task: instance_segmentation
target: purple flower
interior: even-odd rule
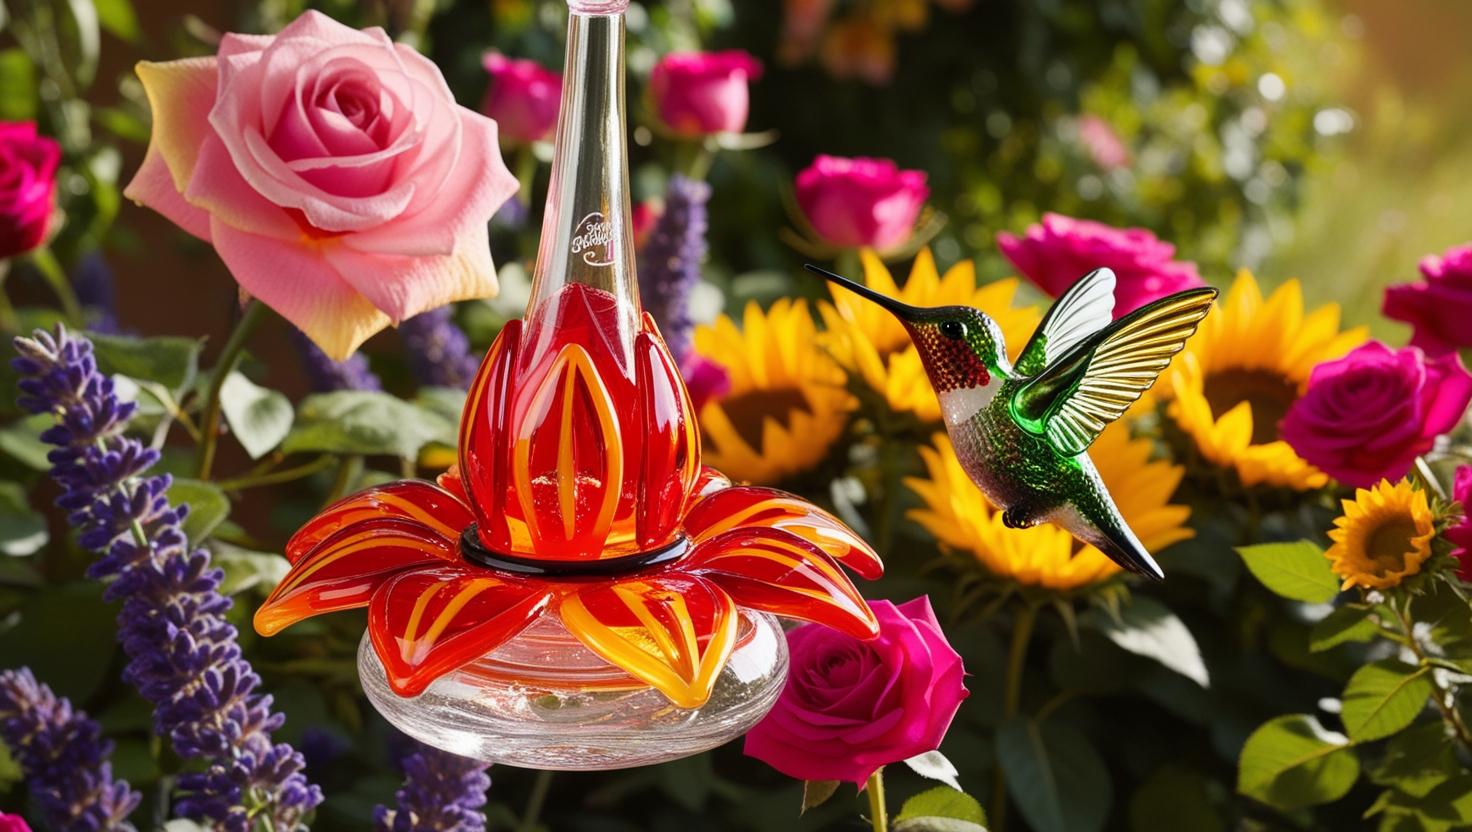
[[[122,433],[136,405],[119,402],[111,380],[97,372],[91,343],[58,327],[55,335],[38,330],[33,337],[14,339],[19,356],[11,363],[21,377],[19,405],[28,412],[55,414],[57,422],[41,436],[50,445],[51,476],[63,489],[58,501],[83,547],[102,555],[87,571],[92,578],[109,582],[104,598],[121,603],[117,637],[129,660],[123,675],[154,708],[154,731],[168,738],[178,756],[204,765],[178,777],[180,815],[209,821],[226,830],[243,832],[264,818],[279,832],[300,828],[305,815],[322,800],[320,791],[302,776],[302,757],[287,744],[273,744],[271,737],[284,718],[271,710],[271,697],[258,693],[259,679],[241,654],[236,631],[224,618],[232,602],[217,590],[224,573],[212,567],[207,550],[190,548],[180,525],[189,507],[169,505],[169,475],[144,476],[160,455]]]
[[[404,760],[405,783],[396,793],[397,809],[379,805],[375,810],[375,829],[379,832],[484,832],[487,818],[480,810],[485,804],[490,781],[486,771],[489,765],[425,746],[421,746]]]
[[[35,679],[29,668],[0,672],[0,737],[18,759],[45,827],[61,832],[133,829],[125,820],[142,798],[126,781],[113,779],[108,758],[114,746],[103,738],[98,724]]]
[[[1152,301],[1176,292],[1204,285],[1194,263],[1173,260],[1175,248],[1143,228],[1120,229],[1096,222],[1048,213],[1021,238],[1001,232],[996,237],[1000,250],[1026,277],[1051,296],[1058,297],[1084,275],[1097,268],[1107,267],[1113,270],[1117,278],[1114,314],[1117,318]]]
[[[1382,310],[1387,317],[1413,325],[1412,344],[1434,355],[1472,346],[1472,291],[1472,244],[1449,249],[1441,255],[1431,255],[1423,259],[1419,266],[1425,282],[1389,286],[1385,291]]]
[[[1382,479],[1396,481],[1407,474],[1415,458],[1431,448],[1436,437],[1456,426],[1472,397],[1472,378],[1454,353],[1430,360],[1416,346],[1393,350],[1378,341],[1370,341],[1342,358],[1318,364],[1311,372],[1307,391],[1292,404],[1280,425],[1280,436],[1303,458],[1346,485],[1366,489]]]
[[[682,363],[690,350],[693,322],[689,309],[690,297],[700,279],[702,265],[707,253],[708,204],[711,193],[710,185],[677,175],[670,180],[663,210],[639,251],[639,275],[641,302],[654,318],[673,356]]]
[[[441,306],[404,321],[399,328],[412,370],[419,383],[425,385],[468,389],[480,365],[479,357],[471,352],[468,337],[453,321],[453,309],[449,306]]]
[[[290,327],[290,336],[297,348],[310,386],[314,392],[329,392],[345,390],[377,391],[383,389],[380,379],[370,368],[366,357],[360,352],[355,352],[343,361],[335,361],[328,356],[304,333],[294,327]]]
[[[78,301],[91,312],[91,331],[109,334],[121,332],[117,315],[115,280],[112,272],[102,253],[94,251],[82,257],[76,266],[71,278]]]

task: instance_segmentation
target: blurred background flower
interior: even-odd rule
[[[650,74],[649,89],[656,113],[663,124],[675,135],[688,138],[724,133],[739,133],[745,129],[749,110],[749,84],[761,78],[761,63],[749,53],[739,50],[708,53],[670,53],[660,59]]]

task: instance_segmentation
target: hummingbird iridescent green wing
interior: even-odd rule
[[[1152,385],[1209,311],[1218,291],[1210,288],[1191,289],[1159,299],[1113,321],[1115,275],[1108,269],[1097,269],[1077,281],[1051,308],[1013,366],[997,324],[982,311],[968,306],[914,307],[811,264],[806,268],[890,311],[901,321],[915,345],[938,397],[946,427],[963,468],[992,503],[1003,510],[1003,523],[1016,529],[1051,521],[1099,549],[1126,570],[1160,580],[1164,573],[1124,520],[1086,452],[1093,441]]]

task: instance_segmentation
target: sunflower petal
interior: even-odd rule
[[[687,515],[685,527],[694,542],[698,543],[737,528],[749,527],[782,529],[814,544],[823,552],[869,580],[878,579],[883,573],[883,565],[875,551],[845,524],[834,516],[797,496],[775,489],[756,486],[745,486],[720,490],[700,500]]]
[[[732,599],[716,585],[695,576],[664,575],[591,585],[562,599],[560,611],[564,625],[581,642],[604,659],[663,692],[677,708],[697,708],[706,702],[735,644],[738,612]]]
[[[366,489],[336,502],[311,519],[288,541],[285,552],[289,561],[296,563],[329,537],[354,524],[382,518],[394,518],[415,522],[451,541],[457,540],[462,532],[474,519],[466,505],[452,493],[437,485],[421,480],[402,480]]]
[[[374,649],[385,667],[390,687],[401,696],[416,696],[438,677],[470,662],[514,637],[544,613],[552,597],[551,588],[508,579],[460,565],[447,565],[433,569],[413,571],[395,577],[374,594],[369,606],[368,627]]]
[[[823,624],[862,640],[878,635],[878,620],[842,569],[815,544],[791,532],[775,528],[738,528],[705,540],[694,548],[687,562],[686,571],[707,578],[725,590],[738,605],[786,617]]]

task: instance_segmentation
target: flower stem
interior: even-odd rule
[[[869,803],[871,823],[873,832],[888,832],[888,820],[884,789],[883,766],[872,773],[868,780],[866,789]]]
[[[257,487],[285,483],[306,477],[334,466],[335,458],[331,455],[323,455],[315,460],[287,469],[254,475],[249,475],[221,481],[217,484],[223,491],[237,491]]]
[[[1432,698],[1443,719],[1465,749],[1472,751],[1472,734],[1453,704],[1448,703],[1448,692],[1437,679],[1430,660],[1417,641],[1414,634],[1414,624],[1411,614],[1411,599],[1408,598],[1403,609],[1395,603],[1390,604],[1399,619],[1405,638],[1404,644],[1415,656],[1426,674],[1432,686]]]
[[[1027,651],[1036,622],[1039,606],[1033,603],[1026,603],[1014,622],[1014,627],[1008,657],[1004,685],[1003,720],[1017,716],[1020,708],[1021,686]],[[1005,774],[999,764],[994,775],[992,803],[988,815],[991,822],[989,829],[993,832],[1003,832],[1006,820],[1006,787]]]
[[[550,787],[554,772],[550,770],[539,770],[531,788],[526,807],[517,828],[517,832],[532,832],[536,827]]]
[[[79,327],[83,327],[84,319],[82,309],[70,281],[61,265],[49,248],[43,246],[31,252],[29,258],[53,291],[69,324]]]
[[[201,440],[198,457],[197,470],[197,479],[208,480],[212,468],[220,431],[221,411],[220,395],[224,382],[241,358],[247,341],[254,330],[266,315],[267,307],[258,300],[252,299],[245,307],[239,320],[230,334],[219,357],[207,391],[201,423]]]

